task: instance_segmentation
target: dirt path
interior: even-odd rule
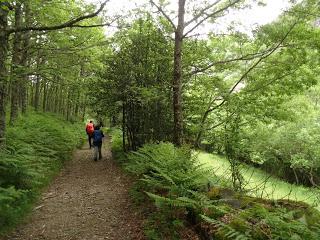
[[[130,179],[124,175],[121,169],[113,163],[109,146],[108,138],[104,144],[103,155],[103,159],[97,162],[92,161],[92,150],[89,150],[87,145],[75,152],[72,160],[70,161],[44,194],[31,215],[26,221],[27,223],[21,226],[3,240],[94,240],[111,239],[120,240],[143,239],[143,234],[141,228],[141,218],[133,209],[128,193],[130,185]]]

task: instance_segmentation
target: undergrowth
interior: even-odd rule
[[[5,233],[9,229],[16,225],[31,208],[32,204],[37,198],[41,189],[46,186],[52,177],[60,168],[64,162],[71,157],[71,151],[82,143],[81,135],[83,130],[81,124],[73,124],[65,121],[54,115],[30,113],[26,116],[20,118],[13,127],[8,127],[6,135],[6,145],[4,149],[0,150],[0,235]]]
[[[139,179],[135,184],[132,191],[134,199],[148,212],[148,220],[145,226],[145,232],[147,239],[249,239],[259,239],[263,240],[272,239],[299,239],[318,240],[320,235],[320,212],[305,203],[286,200],[270,200],[246,196],[236,192],[224,185],[218,185],[219,179],[213,180],[210,176],[210,183],[205,176],[211,175],[215,178],[220,178],[198,163],[197,158],[187,147],[176,148],[170,143],[160,143],[158,144],[146,144],[136,152],[131,152],[124,157],[122,152],[121,161],[127,170]],[[119,139],[121,135],[119,131],[113,138],[113,146],[119,152],[122,148]]]
[[[126,156],[124,152],[123,151],[122,135],[122,131],[120,129],[114,128],[109,128],[108,127],[107,132],[111,137],[111,149],[113,157],[118,163],[125,163],[126,161]]]

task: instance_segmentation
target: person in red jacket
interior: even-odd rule
[[[90,120],[90,121],[86,126],[86,132],[88,136],[88,139],[90,150],[92,146],[92,135],[94,131],[94,125],[92,120]]]

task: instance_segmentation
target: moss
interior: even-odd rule
[[[234,229],[240,232],[246,233],[245,232],[248,230],[249,226],[248,222],[247,222],[244,220],[240,218],[236,218],[232,220],[229,225]]]
[[[213,187],[208,191],[207,195],[210,199],[214,200],[219,199],[228,199],[235,198],[236,195],[234,191],[228,188],[218,187]]]
[[[218,187],[213,187],[208,191],[207,196],[210,198],[208,199],[214,200],[218,199],[220,195],[220,188]]]
[[[241,203],[241,208],[245,208],[252,207],[255,203],[255,199],[251,197],[247,196],[242,196],[240,197],[239,198],[239,199]]]

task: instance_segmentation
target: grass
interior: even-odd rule
[[[286,199],[296,201],[301,201],[309,204],[315,207],[320,211],[320,190],[292,184],[286,182],[275,177],[269,175],[265,172],[259,169],[243,164],[241,168],[241,172],[244,178],[244,187],[247,192],[247,194],[256,197],[271,199]],[[230,183],[231,175],[230,169],[230,165],[226,158],[213,154],[199,152],[198,155],[199,162],[205,166],[213,169],[213,173],[219,178],[212,177],[212,179],[219,179],[225,184]]]

